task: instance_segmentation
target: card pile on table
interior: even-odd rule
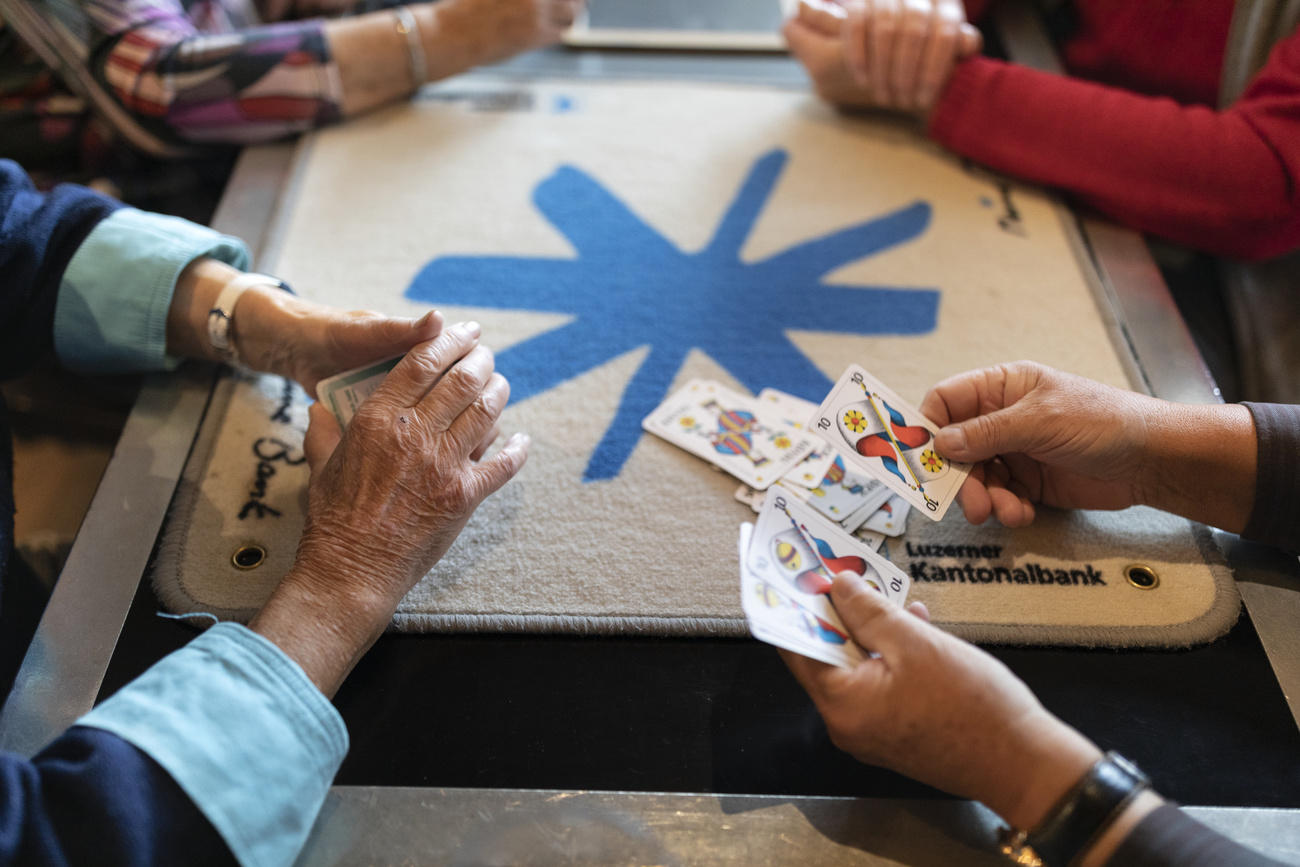
[[[932,447],[937,426],[864,369],[853,364],[842,375],[820,406],[770,388],[751,398],[706,380],[692,380],[643,420],[644,429],[708,461],[743,482],[735,496],[758,512],[756,524],[743,524],[739,535],[742,603],[752,634],[761,640],[833,664],[849,666],[864,658],[837,617],[828,595],[834,573],[854,571],[894,603],[904,604],[911,579],[879,553],[885,538],[902,535],[911,508],[940,521],[971,468],[944,458]]]

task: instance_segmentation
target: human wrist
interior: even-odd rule
[[[289,312],[293,297],[276,278],[241,271],[215,259],[202,257],[186,266],[177,282],[169,309],[166,327],[167,350],[170,355],[214,361],[231,361],[233,357],[260,370],[273,370],[267,361],[286,348],[285,335],[295,333]],[[212,329],[214,313],[220,306],[222,321],[218,323],[226,348],[219,346]],[[231,298],[226,291],[241,283],[249,284]]]
[[[332,580],[312,569],[296,563],[250,623],[249,628],[275,644],[301,667],[308,677],[326,697],[332,697],[350,671],[383,631],[391,613],[374,604],[368,595],[343,576],[333,576]]]
[[[990,790],[979,796],[980,800],[1000,815],[1015,829],[1035,828],[1087,772],[1102,755],[1101,750],[1084,736],[1045,711],[1039,715],[1020,726],[1014,751],[1007,765],[988,775]]]
[[[1157,400],[1147,417],[1148,443],[1135,486],[1136,497],[1140,503],[1234,532],[1240,532],[1245,526],[1253,504],[1256,473],[1257,443],[1253,420],[1248,409],[1240,405],[1189,405]]]
[[[1164,804],[1164,799],[1149,788],[1140,792],[1129,801],[1077,858],[1078,867],[1103,867],[1133,830],[1153,811]]]
[[[249,287],[238,299],[232,311],[231,339],[243,364],[255,370],[292,377],[293,346],[305,338],[312,338],[304,331],[318,326],[307,313],[304,302],[289,292],[278,289],[268,283]]]
[[[224,287],[244,272],[218,260],[202,256],[185,267],[177,281],[168,312],[166,327],[166,347],[169,355],[180,357],[217,361],[221,357],[209,340],[207,324],[209,313]]]
[[[470,69],[483,63],[488,56],[490,47],[485,40],[475,35],[471,10],[452,0],[433,4],[423,3],[410,7],[418,24],[425,55],[428,81],[436,81]]]

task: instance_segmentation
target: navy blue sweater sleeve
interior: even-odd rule
[[[0,159],[0,271],[5,285],[0,290],[0,379],[19,375],[48,352],[52,344],[54,312],[60,281],[70,259],[91,230],[109,214],[121,207],[120,203],[80,186],[62,185],[45,194],[36,191],[27,175],[12,161]]]
[[[1255,498],[1251,516],[1241,536],[1274,545],[1288,551],[1300,553],[1300,405],[1246,403],[1254,421],[1257,435],[1257,464]]]
[[[1244,847],[1193,819],[1171,804],[1165,804],[1148,815],[1125,839],[1107,861],[1108,867],[1219,867],[1226,864],[1235,867],[1286,867],[1282,863]]]
[[[218,833],[168,773],[146,754],[121,738],[103,730],[77,726],[62,735],[31,760],[0,752],[0,865],[126,864],[230,864],[234,859]],[[52,345],[54,314],[60,283],[68,264],[91,230],[122,205],[85,188],[65,184],[48,193],[37,192],[27,176],[13,161],[0,161],[0,379],[18,375],[47,354]],[[8,502],[10,491],[7,466],[0,466],[0,498]],[[8,446],[8,429],[0,417],[0,435]],[[8,533],[0,529],[0,541],[9,542]]]
[[[103,864],[107,865],[234,864],[234,859],[220,836],[167,773],[144,753],[110,732],[75,725],[29,762],[9,753],[0,753],[0,864],[45,865]]]

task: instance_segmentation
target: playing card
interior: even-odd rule
[[[863,529],[894,537],[901,535],[906,529],[906,519],[911,507],[901,496],[893,495],[862,524]]]
[[[781,590],[778,586],[756,574],[746,566],[746,556],[750,547],[753,525],[746,523],[741,526],[739,541],[742,606],[752,635],[760,640],[833,665],[851,667],[866,658],[860,648],[851,640],[838,617],[824,596],[798,600]]]
[[[843,571],[854,572],[892,601],[902,604],[910,587],[910,579],[861,540],[853,537],[803,504],[788,498],[780,487],[768,492],[756,523],[746,563],[757,576],[775,584],[793,598],[809,605],[816,604],[806,599],[820,596],[825,601],[830,589],[833,575]]]
[[[360,406],[378,387],[403,356],[399,356],[338,374],[320,381],[317,385],[316,392],[320,401],[331,411],[342,427],[346,427]]]
[[[714,464],[756,490],[765,490],[813,451],[818,439],[806,432],[772,424],[762,419],[756,399],[735,393],[716,383],[693,379],[642,421],[644,429]]]
[[[863,526],[871,516],[878,512],[879,506],[873,499],[860,507],[838,522],[846,532],[853,533]],[[884,485],[874,481],[887,496],[890,492]]]
[[[856,514],[866,510],[850,529],[855,529],[882,503],[890,497],[890,491],[882,482],[868,476],[847,471],[844,458],[838,455],[834,455],[831,465],[820,482],[811,489],[806,500],[819,513],[839,523],[848,522]]]
[[[816,404],[773,388],[766,388],[758,393],[761,418],[774,424],[782,425],[797,431],[806,432],[807,421],[816,411]],[[814,437],[815,449],[812,453],[785,475],[782,479],[810,489],[816,487],[825,475],[835,457],[835,451],[819,437]]]
[[[848,470],[862,472],[879,480],[933,520],[941,519],[970,471],[970,465],[947,461],[933,449],[933,437],[939,428],[859,366],[851,365],[841,376],[810,422],[811,426],[843,456]]]
[[[746,484],[739,485],[734,493],[734,498],[738,501],[748,506],[756,513],[760,510],[764,494],[751,488]]]
[[[853,536],[863,542],[879,554],[886,538],[885,534],[865,528],[860,528],[853,532]]]

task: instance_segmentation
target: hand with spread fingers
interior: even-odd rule
[[[966,21],[961,0],[851,0],[841,3],[830,0],[802,0],[796,15],[787,22],[784,31],[792,53],[803,63],[820,97],[837,104],[889,109],[925,115],[932,109],[958,60],[980,52],[983,40],[978,30]]]
[[[1010,528],[1032,523],[1038,503],[1061,508],[1116,509],[1145,504],[1234,531],[1245,528],[1254,499],[1256,437],[1249,410],[1237,405],[1192,406],[1174,403],[1119,389],[1031,362],[1021,361],[960,374],[937,384],[923,399],[919,410],[941,427],[934,444],[943,456],[976,465],[957,496],[967,520],[981,524],[991,515]]]
[[[400,599],[445,553],[482,500],[510,480],[526,462],[528,438],[517,433],[493,457],[476,461],[493,434],[509,396],[509,384],[494,368],[492,352],[478,344],[479,326],[461,323],[411,350],[360,408],[344,432],[321,404],[313,405],[304,449],[312,470],[307,521],[294,566],[250,627],[266,635],[296,660],[327,696],[333,692],[357,659],[383,631]]]

